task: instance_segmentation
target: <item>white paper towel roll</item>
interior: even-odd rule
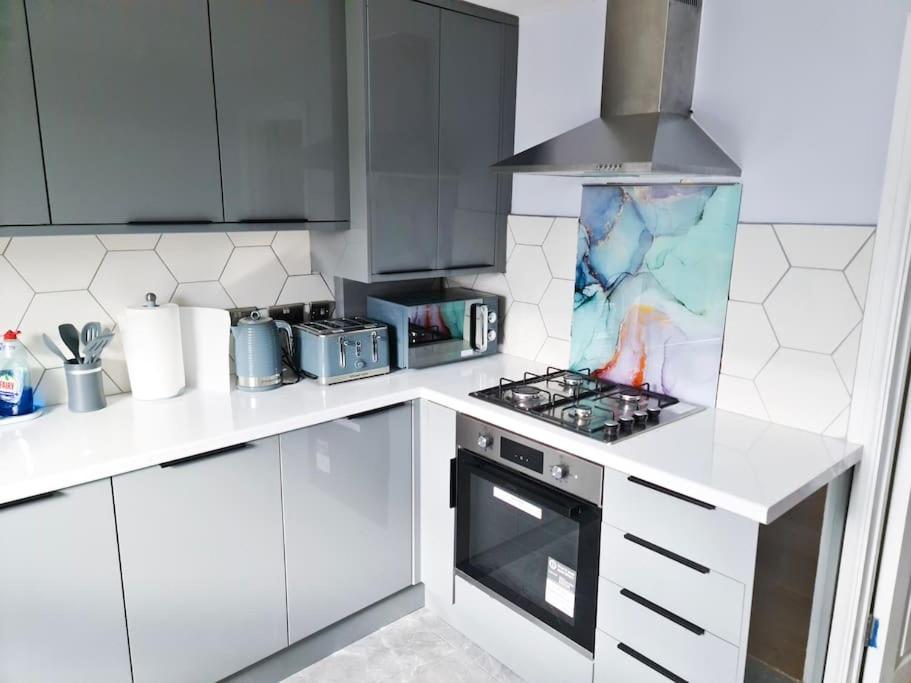
[[[174,397],[185,388],[185,377],[179,307],[175,304],[164,304],[152,307],[148,306],[130,307],[123,311],[118,321],[123,337],[124,351],[133,397],[142,400],[152,400]]]

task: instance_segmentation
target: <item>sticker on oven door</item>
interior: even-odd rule
[[[574,617],[574,609],[577,572],[569,567],[548,556],[547,574],[545,590],[545,601],[570,617]]]
[[[512,506],[517,509],[526,513],[540,520],[542,519],[542,509],[494,485],[493,490],[493,496],[498,499]]]

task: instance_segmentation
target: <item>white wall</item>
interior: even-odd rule
[[[742,165],[744,189],[741,220],[747,222],[876,223],[904,18],[911,9],[911,0],[801,0],[797,2],[742,0],[705,0],[694,101],[695,119]],[[520,150],[597,116],[605,0],[568,0],[558,10],[521,19],[517,100],[516,148]],[[578,182],[559,178],[516,176],[512,212],[523,214],[578,215],[579,199]]]

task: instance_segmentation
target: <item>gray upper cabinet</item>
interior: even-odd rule
[[[213,58],[224,193],[225,221],[345,221],[349,217],[345,19],[345,3],[335,0],[212,0],[210,4]]]
[[[26,0],[51,212],[54,223],[125,223],[139,221],[220,221],[223,217],[207,4],[205,0],[79,0]]]
[[[238,449],[215,453],[121,475],[113,480],[120,544],[124,592],[135,683],[170,681],[215,681],[288,646],[283,553],[280,462],[277,436]]]
[[[412,584],[413,578],[413,498],[411,406],[406,404],[281,435],[283,496],[288,587],[288,610],[290,639],[293,643]]]
[[[105,479],[62,491],[47,497],[24,501],[0,507],[0,650],[0,680],[32,682],[83,681],[120,683],[131,680],[131,674],[110,479]]]
[[[35,100],[25,12],[22,0],[0,0],[0,151],[0,225],[15,225],[40,224],[49,222],[40,137]]]
[[[351,233],[310,235],[315,269],[363,282],[419,278],[501,270],[505,268],[506,217],[511,199],[511,178],[500,178],[489,167],[512,152],[515,108],[517,32],[515,17],[454,0],[347,0],[350,145]]]
[[[373,249],[372,260],[374,272],[382,274],[431,270],[435,267],[437,248],[437,200],[439,153],[439,87],[440,9],[409,0],[380,0],[368,3],[368,90],[370,98],[368,120],[369,150],[368,155],[369,217]]]
[[[441,83],[440,103],[439,228],[437,267],[443,269],[494,266],[496,262],[498,175],[489,167],[500,159],[500,139],[504,51],[503,28],[500,24],[459,13],[446,11],[442,13],[440,77]]]

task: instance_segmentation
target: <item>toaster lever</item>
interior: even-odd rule
[[[371,332],[372,350],[371,360],[374,363],[378,362],[379,356],[378,339],[378,335],[376,331]]]

